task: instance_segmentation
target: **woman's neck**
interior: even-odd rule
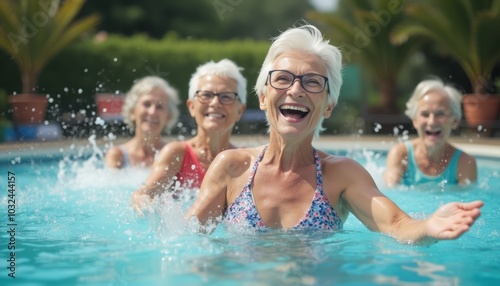
[[[192,147],[198,151],[201,156],[202,161],[209,163],[214,159],[216,155],[225,150],[236,148],[230,142],[230,134],[210,134],[210,136],[204,133],[200,133],[190,140],[189,140]]]
[[[137,149],[143,150],[144,153],[154,153],[162,148],[164,144],[160,137],[134,137],[131,141],[130,143]]]

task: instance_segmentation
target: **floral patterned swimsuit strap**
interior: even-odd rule
[[[315,160],[317,184],[314,196],[310,208],[298,224],[291,229],[319,229],[338,230],[342,229],[343,224],[336,212],[330,204],[322,189],[321,162],[317,150],[313,148]],[[267,229],[256,208],[251,189],[251,185],[260,161],[261,161],[267,147],[267,144],[263,149],[261,153],[256,159],[251,169],[248,181],[241,193],[227,209],[224,215],[224,222],[233,225],[239,225],[261,230]]]
[[[328,200],[323,190],[323,182],[321,168],[321,160],[316,149],[313,147],[316,169],[316,187],[313,199],[309,210],[302,219],[293,229],[303,229],[305,228],[310,229],[341,230],[343,227],[343,223],[335,210]]]
[[[266,145],[260,154],[256,159],[251,169],[247,183],[241,192],[232,204],[228,206],[224,214],[224,223],[230,225],[239,225],[244,227],[248,227],[258,229],[267,229],[259,214],[256,208],[253,196],[250,187],[256,172],[258,165],[262,158],[268,145]]]

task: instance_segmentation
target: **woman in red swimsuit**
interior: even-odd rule
[[[188,140],[168,143],[161,151],[157,159],[154,163],[150,174],[144,185],[132,194],[132,206],[138,214],[142,214],[143,210],[150,205],[152,199],[167,190],[177,193],[186,189],[198,189],[208,167],[217,154],[224,150],[238,148],[229,141],[234,125],[240,118],[246,108],[246,87],[247,81],[241,73],[241,68],[227,58],[217,62],[211,61],[200,66],[192,76],[189,83],[189,98],[186,103],[191,116],[195,119],[197,126],[197,135]]]

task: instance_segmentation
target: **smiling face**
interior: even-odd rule
[[[164,91],[158,88],[154,88],[151,92],[141,95],[138,100],[131,114],[131,118],[135,123],[136,132],[140,132],[145,135],[152,136],[159,136],[169,121],[169,114],[167,106],[168,104],[168,98]]]
[[[413,120],[413,125],[426,146],[439,146],[445,144],[449,138],[452,130],[457,126],[459,120],[452,115],[449,98],[445,95],[437,91],[429,91],[418,103],[416,116]]]
[[[270,85],[268,76],[268,82],[266,87],[267,95],[259,95],[261,109],[266,111],[271,130],[276,130],[283,136],[289,136],[296,137],[297,133],[312,137],[317,126],[322,118],[328,118],[331,114],[333,108],[333,104],[328,104],[327,93],[327,87],[321,93],[312,93],[305,90],[301,84],[300,79],[296,79],[290,87],[286,89],[278,89],[274,88]],[[327,70],[322,60],[317,56],[302,52],[294,51],[281,54],[273,63],[272,70],[285,70],[290,72],[295,75],[316,74],[326,76]]]
[[[189,111],[192,117],[194,117],[199,128],[209,131],[224,131],[231,132],[234,125],[240,118],[245,108],[245,106],[237,99],[233,104],[221,104],[220,100],[218,96],[214,96],[211,101],[207,103],[203,103],[198,100],[196,95],[193,99],[188,99],[187,103]],[[208,75],[200,78],[197,90],[207,91],[218,94],[225,92],[237,92],[237,84],[235,80],[231,78],[223,77],[212,75]]]

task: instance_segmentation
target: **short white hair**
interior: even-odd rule
[[[180,103],[177,90],[170,86],[168,82],[161,78],[156,76],[147,76],[138,80],[127,93],[124,102],[122,109],[122,114],[124,118],[124,122],[132,129],[135,129],[135,123],[131,120],[132,113],[140,97],[152,91],[157,88],[163,91],[167,96],[167,108],[170,119],[165,127],[164,132],[174,127],[178,120],[179,116],[178,104]]]
[[[449,98],[450,108],[452,112],[452,116],[455,118],[461,119],[462,115],[461,105],[462,101],[462,93],[452,86],[445,84],[442,80],[438,79],[428,79],[420,82],[416,87],[412,95],[406,104],[407,109],[406,109],[405,113],[411,120],[415,119],[417,115],[418,103],[424,96],[433,91],[436,91],[440,93]]]
[[[197,70],[193,73],[189,82],[189,98],[193,99],[198,89],[199,82],[201,78],[209,75],[213,75],[217,76],[230,78],[236,81],[237,85],[237,92],[239,100],[242,104],[246,104],[247,98],[247,79],[243,76],[241,72],[244,68],[239,67],[232,61],[228,59],[223,59],[218,62],[210,61],[202,65],[198,66]]]
[[[328,103],[337,105],[339,95],[342,82],[342,56],[340,50],[336,47],[329,44],[329,40],[325,40],[319,29],[312,25],[307,24],[299,27],[291,28],[281,34],[277,37],[273,38],[273,42],[262,65],[260,72],[255,85],[254,90],[257,94],[266,96],[266,90],[265,86],[267,81],[269,72],[274,62],[281,54],[293,51],[299,51],[314,55],[320,58],[324,63],[327,70],[328,86]],[[323,116],[316,128],[314,136],[318,137],[320,132],[324,130],[322,126],[324,118]]]

